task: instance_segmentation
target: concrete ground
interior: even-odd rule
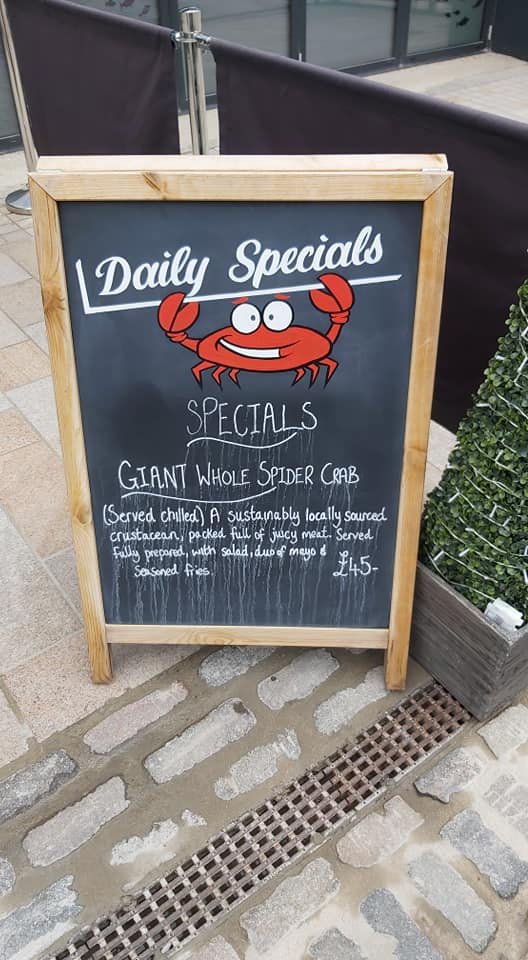
[[[380,74],[370,79],[417,93],[421,93],[477,110],[487,112],[524,123],[528,122],[528,98],[526,94],[528,82],[528,63],[511,57],[489,52],[485,52],[474,56],[437,62]]]
[[[95,688],[88,676],[31,221],[0,210],[0,763],[0,960],[33,960],[57,952],[77,927],[96,919],[203,845],[208,838],[364,728],[400,698],[383,690],[380,654],[280,649],[116,648],[114,683]],[[522,960],[528,951],[528,709],[522,702],[484,730],[470,723],[443,752],[418,767],[415,773],[332,835],[316,852],[304,857],[216,925],[201,933],[185,955],[196,960],[283,960],[392,960],[468,960],[480,951],[491,960]],[[528,120],[528,110],[518,93],[528,65],[488,54],[384,75],[379,79],[472,105]],[[427,488],[437,483],[454,440],[444,429],[432,425]],[[1,195],[22,184],[25,174],[20,153],[0,156]],[[409,690],[429,679],[420,667],[410,664]],[[412,783],[432,771],[428,782]]]

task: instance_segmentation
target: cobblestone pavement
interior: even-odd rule
[[[357,733],[399,699],[384,691],[379,653],[248,648],[116,647],[114,683],[96,688],[89,682],[30,218],[11,216],[3,208],[0,212],[0,810],[0,960],[35,960],[59,949],[77,928],[105,913],[205,843],[209,837]],[[416,786],[406,780],[335,833],[317,851],[292,866],[179,955],[196,960],[362,960],[466,960],[481,951],[490,960],[521,960],[528,950],[528,818],[528,709],[522,701],[479,732],[472,726],[438,756],[418,768]],[[432,425],[426,488],[437,483],[453,441],[447,431]],[[0,187],[4,194],[24,181],[20,154],[0,156]],[[484,56],[472,59],[466,76],[475,76],[486,62],[502,73],[505,86],[527,65]],[[422,669],[411,663],[409,689],[428,679]],[[430,71],[460,70],[451,63],[431,66]]]
[[[182,955],[193,960],[261,960],[310,960],[467,960],[481,953],[490,960],[523,960],[528,948],[528,884],[528,710],[522,705],[507,710],[492,722],[463,735],[464,746],[450,744],[442,756],[431,761],[415,783],[410,782],[372,812],[341,830],[339,836],[320,847],[314,857],[295,867],[252,904],[235,911],[209,941]],[[512,724],[519,735],[510,741]],[[489,749],[490,733],[495,745]]]

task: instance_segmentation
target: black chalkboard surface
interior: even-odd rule
[[[128,203],[62,204],[60,211],[74,344],[106,619],[108,623],[252,624],[388,628],[422,211],[420,203],[200,203]],[[170,339],[157,321],[157,301],[174,291],[174,280],[186,298],[179,308],[188,343]],[[339,322],[334,344],[323,338],[349,289],[354,301],[348,316]],[[337,366],[307,367],[319,357],[322,346]],[[196,371],[208,337],[213,364]],[[320,308],[313,305],[308,291],[321,284],[325,276]],[[233,344],[229,363],[227,348],[217,344],[217,330],[231,329],[222,339]],[[281,268],[269,274],[284,251],[293,251]],[[169,320],[178,306],[167,303]]]
[[[390,647],[396,612],[409,622],[445,240],[438,214],[427,214],[427,199],[450,180],[441,160],[429,158],[429,174],[416,167],[393,185],[394,172],[359,180],[357,171],[338,178],[311,182],[296,158],[284,158],[284,174],[262,183],[252,161],[249,184],[235,168],[229,186],[208,185],[208,175],[186,170],[183,180],[163,181],[164,200],[159,202],[157,173],[114,175],[106,193],[99,172],[93,196],[72,172],[55,195],[68,324],[48,294],[47,314],[81,580],[88,632],[97,616],[111,641],[253,642],[279,641],[313,644],[335,642]],[[60,404],[63,371],[78,394],[79,431]],[[50,252],[40,234],[44,295]],[[32,189],[50,190],[54,172]],[[333,158],[315,158],[330,172]],[[223,169],[233,158],[216,158]],[[399,567],[399,601],[394,600]],[[416,347],[417,321],[423,330]]]

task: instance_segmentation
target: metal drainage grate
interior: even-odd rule
[[[436,682],[431,682],[403,700],[350,743],[335,751],[274,796],[240,817],[188,859],[136,897],[133,905],[119,910],[78,933],[66,948],[55,956],[56,960],[150,960],[161,950],[180,949],[200,931],[214,924],[247,898],[262,884],[308,851],[315,849],[348,818],[380,795],[389,784],[397,781],[455,735],[470,718],[464,707]]]

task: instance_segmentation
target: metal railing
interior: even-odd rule
[[[36,167],[38,156],[33,139],[16,56],[14,44],[4,0],[0,0],[0,23],[4,44],[7,65],[15,106],[28,172],[33,171]],[[22,188],[12,192],[5,198],[6,208],[12,212],[27,215],[31,213],[31,203],[27,185]]]
[[[203,48],[209,44],[210,38],[202,34],[202,14],[198,8],[192,7],[181,11],[181,30],[173,34],[174,43],[180,46],[183,57],[188,97],[191,138],[191,145],[193,154],[208,154],[207,115],[204,71],[203,60]]]

